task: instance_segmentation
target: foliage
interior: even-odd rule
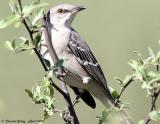
[[[116,79],[121,88],[122,89],[118,92],[111,88],[112,95],[116,100],[119,105],[120,103],[120,110],[125,107],[125,104],[119,102],[122,94],[126,89],[132,82],[140,83],[142,88],[142,89],[146,90],[146,94],[148,98],[151,98],[151,104],[150,111],[147,116],[147,120],[141,120],[137,123],[142,124],[147,124],[152,121],[160,122],[160,111],[156,107],[156,100],[158,99],[160,92],[160,66],[159,68],[160,62],[160,51],[156,53],[150,48],[148,48],[149,54],[148,58],[143,58],[139,52],[134,52],[138,55],[136,59],[130,60],[129,64],[132,70],[132,74],[127,75],[124,80],[117,78]],[[0,30],[14,24],[15,28],[18,28],[22,24],[24,24],[30,35],[30,39],[24,37],[20,37],[11,41],[5,41],[5,47],[17,53],[30,50],[39,50],[39,45],[41,38],[40,29],[45,26],[38,22],[44,14],[44,7],[49,4],[42,2],[39,0],[33,0],[30,5],[26,5],[22,7],[20,0],[10,0],[9,4],[12,14],[12,15],[0,20]],[[66,119],[65,117],[67,113],[66,111],[59,110],[55,108],[55,103],[54,90],[50,80],[54,73],[63,64],[63,60],[59,60],[53,68],[47,60],[42,60],[49,68],[49,70],[41,82],[36,82],[32,89],[33,90],[26,89],[25,91],[35,104],[42,104],[44,107],[44,115],[42,121],[46,120],[50,116],[52,116],[54,112],[59,112],[62,118]],[[100,116],[97,117],[100,124],[107,122],[107,118],[111,111],[111,109],[105,109]]]
[[[149,113],[149,117],[153,120],[160,123],[160,110],[156,110],[158,111],[153,111]]]
[[[33,0],[33,2],[29,5],[23,6],[23,8],[21,7],[20,3],[13,0],[9,2],[10,8],[12,12],[14,14],[12,15],[0,20],[0,29],[6,28],[12,24],[14,24],[17,29],[24,21],[26,18],[29,22],[29,27],[33,32],[40,29],[40,28],[44,26],[38,24],[39,19],[42,18],[44,12],[43,11],[44,9],[42,8],[49,4],[43,2],[43,3],[37,0]],[[48,117],[53,115],[53,109],[56,107],[54,106],[55,102],[54,91],[53,86],[50,85],[49,77],[50,78],[54,74],[50,75],[54,72],[48,72],[46,76],[44,77],[43,81],[36,83],[35,84],[32,88],[32,90],[26,89],[25,90],[28,95],[32,100],[35,104],[41,104],[44,106],[43,111],[44,111],[44,115],[42,121],[46,120]],[[20,37],[11,41],[6,41],[5,43],[5,47],[12,51],[16,52],[16,53],[25,51],[32,50],[35,48],[39,49],[39,45],[41,38],[41,34],[38,32],[37,32],[33,35],[33,39],[29,40],[29,39],[24,37]],[[52,68],[55,69],[57,68],[57,66],[61,66],[62,60],[61,60]],[[29,21],[32,20],[33,20],[33,22]],[[35,16],[34,14],[35,11]]]
[[[133,82],[140,83],[142,88],[142,89],[146,90],[146,96],[150,98],[151,98],[151,106],[149,116],[146,120],[143,120],[139,121],[139,124],[148,124],[151,120],[153,121],[160,122],[160,111],[156,109],[156,100],[157,100],[160,93],[160,66],[159,68],[160,62],[160,52],[159,50],[156,54],[151,48],[148,48],[149,54],[150,55],[146,58],[143,58],[140,52],[133,52],[137,54],[137,58],[135,59],[130,60],[129,64],[132,70],[132,74],[126,76],[124,80],[117,78],[116,79],[121,88],[121,89],[120,93],[116,93],[118,92],[112,89],[112,95],[118,102],[122,94],[129,85]],[[108,117],[103,115],[105,111],[102,111],[102,115],[98,118],[99,120],[99,124],[105,123],[107,118]],[[120,104],[120,109],[124,108],[125,106],[125,104]],[[107,117],[105,118],[103,117]]]
[[[40,83],[42,84],[36,83],[32,88],[32,90],[26,89],[25,90],[29,96],[35,104],[43,104],[44,106],[44,116],[42,120],[44,121],[45,120],[50,116],[54,115],[53,114],[54,105],[55,101],[54,94],[54,90],[52,86],[51,86],[49,81],[47,80],[49,79],[45,79]]]

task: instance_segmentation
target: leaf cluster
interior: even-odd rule
[[[44,116],[42,120],[43,120],[43,121],[47,119],[48,117],[53,115],[53,110],[55,106],[55,102],[54,91],[53,87],[50,84],[50,82],[48,78],[46,77],[45,76],[43,81],[40,82],[42,83],[35,83],[35,84],[32,88],[32,90],[26,89],[25,90],[29,96],[35,104],[42,104],[44,107],[43,112],[44,110]]]

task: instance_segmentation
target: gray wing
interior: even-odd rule
[[[78,62],[79,62],[86,71],[87,72],[96,80],[101,83],[102,86],[106,89],[108,89],[107,86],[106,80],[101,68],[93,54],[90,49],[86,43],[80,36],[76,31],[72,30],[69,41],[68,46],[68,47],[73,53],[76,57]]]

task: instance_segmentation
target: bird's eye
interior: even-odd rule
[[[64,13],[64,9],[58,9],[57,12],[61,14]]]

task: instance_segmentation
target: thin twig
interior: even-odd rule
[[[153,99],[150,110],[151,113],[154,109],[155,108],[157,99],[160,93],[160,88],[159,90],[156,94],[155,92],[152,99]],[[148,117],[145,122],[144,124],[150,124],[148,123],[152,120],[150,119],[152,118]]]
[[[117,100],[119,100],[125,90],[129,85],[132,81],[134,81],[132,77],[122,88],[120,93],[117,98]]]
[[[22,3],[21,0],[18,0],[19,5],[20,9],[21,13],[23,9],[22,7]]]

